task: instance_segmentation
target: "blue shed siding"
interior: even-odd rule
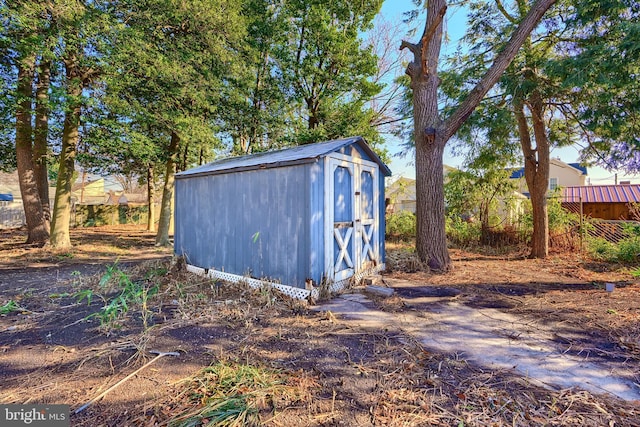
[[[325,269],[325,259],[324,216],[324,161],[318,161],[309,165],[310,189],[309,218],[310,218],[310,273],[309,278],[315,281],[317,285],[321,282]]]
[[[197,266],[230,272],[234,274],[273,279],[292,286],[304,287],[305,281],[311,274],[311,229],[308,215],[311,204],[310,177],[311,164],[294,166],[179,179],[176,182],[176,233],[175,250],[177,255],[185,255],[189,263]]]
[[[379,207],[379,240],[380,261],[384,264],[386,261],[385,237],[386,225],[386,218],[385,214],[386,210],[385,201],[385,176],[380,172],[378,181],[379,189],[378,197]]]

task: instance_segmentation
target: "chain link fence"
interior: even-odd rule
[[[21,201],[0,201],[0,229],[19,228],[26,224],[23,206]]]

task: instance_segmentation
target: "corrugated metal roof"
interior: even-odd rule
[[[362,147],[369,156],[380,165],[382,173],[387,176],[391,176],[391,171],[371,149],[363,138],[360,136],[298,146],[280,150],[228,158],[210,163],[176,174],[176,178],[182,178],[194,175],[201,175],[230,172],[236,170],[245,170],[283,166],[290,164],[301,163],[311,161],[355,143]]]
[[[629,203],[640,202],[640,184],[633,184],[631,185],[608,185],[586,186],[564,187],[562,190],[562,202],[567,203],[573,202],[594,203]]]

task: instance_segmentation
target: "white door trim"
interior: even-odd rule
[[[375,263],[379,263],[379,222],[378,165],[374,162],[335,153],[332,153],[324,158],[324,207],[325,219],[324,223],[325,235],[325,274],[329,280],[338,281],[346,279],[364,269],[363,263],[369,258]],[[353,224],[344,237],[334,228],[334,205],[335,195],[334,176],[335,168],[340,167],[347,167],[352,175],[352,214]],[[373,218],[362,219],[362,188],[361,175],[363,171],[370,172],[373,180]],[[335,266],[343,261],[351,268],[336,274]],[[334,242],[338,242],[341,249],[339,254],[334,253]],[[349,238],[351,240],[352,248],[351,252],[347,251]],[[368,232],[365,227],[371,225]]]

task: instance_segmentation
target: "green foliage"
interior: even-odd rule
[[[400,211],[400,212],[389,214],[386,218],[386,226],[385,235],[389,238],[404,240],[409,240],[415,238],[416,234],[416,217],[414,213],[407,211]]]
[[[622,224],[623,232],[627,237],[631,238],[640,236],[640,224],[636,223],[626,223]]]
[[[0,172],[10,172],[14,171],[17,166],[17,162],[15,150],[15,147],[5,139],[4,139],[0,129]]]
[[[479,169],[471,168],[466,171],[457,170],[450,172],[444,185],[446,212],[448,217],[470,218],[477,216],[482,224],[486,227],[493,225],[491,221],[496,215],[500,199],[509,198],[515,189],[515,184],[509,178],[509,171],[495,166],[500,164],[495,162],[492,167],[485,169]]]
[[[100,279],[99,286],[106,290],[112,285],[115,285],[116,290],[120,293],[110,300],[105,300],[105,304],[100,311],[89,316],[86,318],[98,318],[102,327],[106,329],[112,329],[120,327],[120,322],[126,315],[132,305],[137,304],[140,306],[140,312],[144,330],[148,329],[152,313],[148,306],[148,300],[157,293],[159,288],[157,284],[151,283],[147,280],[140,280],[132,281],[130,277],[115,264],[107,266],[107,271]],[[90,305],[94,292],[87,290],[76,293],[78,302],[86,299]]]
[[[189,427],[198,426],[203,424],[219,426],[235,426],[260,425],[259,411],[275,401],[297,401],[304,397],[302,389],[287,384],[287,377],[278,371],[253,366],[231,363],[219,362],[205,369],[189,381],[182,395],[199,408],[179,415],[172,419],[168,425],[176,427]]]
[[[630,171],[637,171],[640,166],[638,159],[638,136],[640,132],[640,82],[637,75],[640,70],[640,5],[637,1],[621,0],[612,0],[607,2],[595,1],[574,2],[574,12],[566,22],[569,30],[565,44],[567,54],[557,60],[549,67],[561,83],[562,90],[572,90],[572,106],[584,128],[599,137],[590,139],[589,148],[584,154],[607,167],[624,167]]]
[[[640,236],[636,236],[621,240],[617,245],[617,259],[622,262],[626,262],[629,263],[638,261],[640,258]]]
[[[481,195],[481,191],[475,185],[477,177],[471,172],[459,170],[455,170],[448,174],[444,186],[444,190],[446,213],[448,217],[467,215],[473,214],[477,207]]]
[[[372,117],[363,105],[381,91],[381,85],[371,81],[377,70],[377,59],[371,48],[363,46],[360,33],[371,28],[373,19],[380,9],[382,0],[366,0],[358,2],[343,0],[325,1],[313,0],[303,2],[294,1],[284,2],[280,12],[286,19],[281,41],[274,47],[274,55],[281,71],[283,84],[287,89],[289,103],[304,111],[304,118],[296,124],[296,134],[306,128],[313,133],[300,135],[301,141],[313,141],[361,134],[374,143],[379,139],[376,131],[371,128]],[[312,135],[319,126],[325,128],[318,134]]]
[[[1,306],[0,307],[0,315],[6,315],[12,312],[23,310],[15,301],[11,300],[8,301],[8,302]]]
[[[468,222],[463,220],[457,216],[452,217],[447,217],[445,225],[446,225],[446,234],[449,241],[456,246],[465,247],[474,246],[480,243],[482,231],[481,224],[477,222]]]
[[[76,292],[73,295],[73,296],[79,304],[80,303],[85,300],[87,301],[87,305],[91,305],[94,295],[94,293],[92,289],[84,289]]]
[[[597,260],[610,262],[637,263],[640,259],[640,236],[636,235],[631,235],[615,243],[612,243],[601,237],[589,237],[587,240],[587,250],[591,257]]]
[[[587,249],[590,256],[596,260],[607,261],[616,261],[618,252],[615,244],[609,242],[603,238],[589,238],[587,241]]]
[[[549,198],[547,206],[548,212],[549,229],[550,233],[562,233],[580,224],[580,215],[577,213],[573,213],[562,207],[559,195],[560,190],[556,190],[556,193]]]
[[[568,232],[572,228],[577,227],[580,223],[580,215],[569,211],[562,207],[559,189],[547,199],[548,221],[550,234],[560,234]],[[527,211],[521,218],[521,223],[526,232],[530,232],[533,228],[533,220],[530,203],[529,203]]]
[[[75,215],[75,221],[76,225],[84,227],[90,227],[104,225],[131,224],[138,224],[147,222],[148,212],[148,206],[118,205],[94,205],[76,204]]]

